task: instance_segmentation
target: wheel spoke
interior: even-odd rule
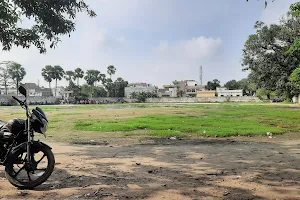
[[[13,176],[15,178],[20,172],[21,171],[25,168],[25,165],[23,166],[16,172],[15,173]]]
[[[29,174],[29,171],[27,171],[27,175],[30,182],[31,180],[31,178]]]
[[[47,156],[44,154],[41,159],[36,162],[36,164],[38,164]]]

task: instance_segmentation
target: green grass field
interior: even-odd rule
[[[48,134],[55,140],[59,141],[70,142],[93,139],[94,140],[107,137],[113,138],[143,136],[157,136],[161,137],[178,136],[214,136],[257,135],[265,135],[267,131],[276,134],[280,134],[288,132],[299,132],[300,128],[300,107],[292,107],[282,104],[277,105],[273,104],[247,104],[226,103],[222,104],[125,104],[103,105],[54,106],[41,106],[47,114],[50,121]],[[16,117],[24,117],[24,115],[18,107],[2,107],[2,119],[6,120]]]

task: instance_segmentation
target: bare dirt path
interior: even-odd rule
[[[248,138],[242,137],[219,139],[210,139],[206,138],[189,140],[150,139],[142,144],[133,144],[124,146],[112,144],[101,146],[73,146],[51,142],[56,158],[56,168],[51,177],[45,184],[33,190],[17,190],[4,178],[3,167],[0,173],[0,198],[5,199],[120,199],[176,199],[180,200],[209,199],[300,199],[300,138],[293,135],[276,136],[271,139],[263,137]]]

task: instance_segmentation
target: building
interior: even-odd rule
[[[218,97],[229,96],[243,96],[243,90],[229,90],[226,88],[222,87],[218,87],[217,89],[216,87],[216,92]]]
[[[64,98],[64,94],[65,88],[61,86],[58,86],[56,89],[55,87],[51,89],[52,91],[53,96],[56,97],[60,98]]]
[[[48,96],[46,97],[50,96],[53,96],[52,91],[50,88],[45,88],[43,87],[41,88],[42,96]]]
[[[150,92],[157,93],[157,88],[154,86],[150,86],[152,85],[144,83],[142,84],[138,83],[136,84],[132,83],[134,84],[129,84],[129,86],[127,87],[125,87],[125,96],[126,98],[130,98],[132,93]]]
[[[42,92],[40,87],[34,83],[26,83],[22,85],[27,89],[28,96],[42,96]]]
[[[195,97],[197,96],[197,92],[200,91],[205,90],[205,86],[201,85],[199,85],[197,81],[193,80],[184,80],[179,82],[179,96],[190,96]]]
[[[158,89],[158,96],[161,97],[174,97],[172,98],[178,97],[178,86],[174,85],[164,85],[163,87],[165,88]]]
[[[205,90],[201,91],[197,91],[197,96],[195,97],[215,97],[216,95],[216,91],[214,90]]]
[[[7,95],[11,96],[14,95],[16,96],[17,94],[17,89],[14,87],[10,88],[9,86],[7,89]],[[1,94],[2,95],[6,95],[6,90],[3,86],[3,88],[0,88]]]

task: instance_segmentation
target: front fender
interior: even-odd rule
[[[27,150],[27,143],[29,142],[25,142],[23,143],[22,143],[15,147],[13,147],[10,153],[7,158],[5,164],[8,161],[12,158],[14,158],[14,156],[17,152]],[[51,147],[44,143],[39,141],[32,141],[31,147],[32,149],[43,148],[41,147],[52,149]]]

